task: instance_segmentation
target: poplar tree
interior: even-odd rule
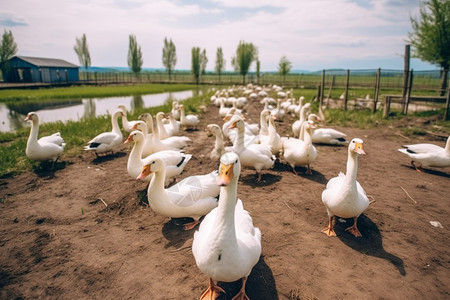
[[[248,72],[252,62],[258,59],[258,49],[251,43],[247,43],[241,40],[236,50],[236,54],[232,58],[232,64],[235,70],[240,73],[243,77],[243,84],[245,84],[245,77]]]
[[[85,34],[80,38],[76,38],[76,45],[74,46],[74,50],[77,54],[80,65],[81,65],[85,68],[86,72],[91,65],[91,59],[88,47],[87,39]]]
[[[9,61],[18,51],[18,47],[14,39],[12,32],[5,29],[3,34],[1,43],[0,48],[0,68],[3,76],[3,80],[7,82],[9,81],[8,75],[10,70],[10,66]]]
[[[130,68],[136,75],[141,71],[143,63],[141,47],[138,44],[135,36],[133,35],[129,35],[129,40],[128,61],[128,65]]]
[[[166,37],[164,40],[164,46],[162,52],[162,62],[165,67],[167,72],[168,72],[169,77],[169,81],[171,79],[171,75],[174,69],[177,62],[176,48],[174,44],[171,39],[169,40],[168,41]]]
[[[222,47],[218,47],[217,50],[216,54],[215,71],[218,73],[219,77],[219,83],[221,80],[221,76],[222,72],[225,68],[226,61],[225,61],[223,53]]]

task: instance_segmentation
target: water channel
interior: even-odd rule
[[[132,112],[136,109],[158,106],[162,105],[169,101],[181,101],[202,93],[202,91],[197,91],[190,90],[178,92],[170,92],[155,94],[135,96],[96,98],[73,99],[62,102],[56,102],[46,101],[40,104],[31,105],[29,104],[19,106],[19,105],[0,103],[0,131],[5,132],[14,131],[23,127],[29,126],[24,120],[28,112],[33,111],[37,112],[41,123],[60,121],[64,122],[69,121],[78,121],[84,118],[91,118],[111,113],[116,110],[118,105],[122,104],[126,106],[128,112]]]

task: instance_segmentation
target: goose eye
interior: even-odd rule
[[[152,161],[152,164],[155,164],[155,161]]]

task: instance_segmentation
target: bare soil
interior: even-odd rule
[[[444,146],[445,142],[432,136],[406,137],[401,135],[399,129],[413,120],[406,119],[394,126],[363,129],[337,127],[351,138],[363,138],[367,155],[360,158],[358,180],[375,201],[357,221],[363,237],[357,238],[344,231],[353,221],[342,219],[336,223],[337,238],[328,237],[320,232],[327,224],[327,214],[320,196],[328,180],[341,172],[345,172],[347,153],[346,147],[316,145],[319,157],[312,165],[314,175],[304,175],[305,168],[299,168],[296,176],[289,167],[281,161],[272,169],[264,172],[261,182],[257,182],[254,170],[244,168],[239,181],[238,195],[262,232],[262,256],[249,277],[246,290],[250,299],[450,299],[450,239],[448,234],[450,205],[450,177],[448,169],[428,170],[421,174],[411,167],[409,159],[395,150],[405,143],[430,142]],[[75,157],[66,157],[52,170],[43,169],[0,180],[0,299],[198,299],[207,286],[208,278],[197,269],[191,249],[194,230],[186,231],[180,226],[181,220],[171,220],[155,213],[145,204],[147,184],[133,179],[127,174],[126,167],[130,145],[123,145],[115,155],[97,158],[91,152]],[[217,168],[217,163],[210,161],[209,154],[213,146],[213,138],[208,138],[203,130],[208,123],[222,124],[216,107],[205,108],[199,130],[184,132],[195,141],[186,152],[194,154],[178,180],[190,175],[207,173]],[[254,103],[247,107],[247,122],[257,122],[262,105]],[[230,299],[240,288],[240,281],[222,285],[227,293],[221,299]],[[289,134],[292,117],[277,125],[279,133]],[[443,228],[431,226],[430,221],[439,221]],[[428,120],[414,120],[428,127]]]

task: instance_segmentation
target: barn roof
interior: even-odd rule
[[[17,58],[39,67],[59,67],[74,68],[78,68],[80,67],[74,64],[73,64],[61,59],[45,58],[36,57],[18,56],[14,56]]]

